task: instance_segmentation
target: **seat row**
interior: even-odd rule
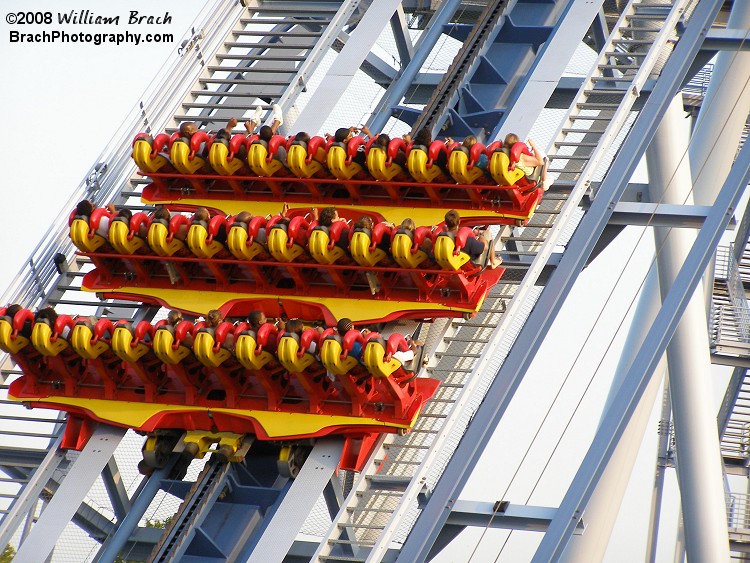
[[[184,320],[173,327],[162,321],[152,324],[144,321],[132,326],[127,323],[93,318],[75,319],[66,315],[35,320],[32,311],[22,309],[10,317],[0,308],[0,349],[9,352],[24,374],[10,384],[9,397],[38,407],[64,410],[80,416],[149,432],[164,428],[185,428],[255,434],[266,439],[296,439],[336,433],[406,431],[437,389],[439,380],[414,376],[397,359],[399,350],[407,346],[399,334],[385,339],[374,333],[365,338],[357,330],[342,337],[329,331],[322,334],[310,328],[300,334],[278,333],[273,324],[264,324],[255,333],[242,324],[223,323],[216,327]],[[364,346],[360,362],[352,356],[356,345]],[[230,334],[235,339],[230,350],[225,347]],[[310,351],[313,344],[318,346],[319,354]]]
[[[237,220],[237,216],[216,215],[207,222],[179,214],[172,216],[170,220],[154,218],[140,211],[129,218],[117,216],[102,208],[96,208],[89,217],[75,215],[75,210],[70,217],[70,238],[81,251],[90,253],[111,250],[124,255],[151,253],[164,257],[193,255],[199,259],[233,257],[239,260],[275,260],[280,262],[305,261],[328,265],[336,263],[350,263],[357,266],[396,265],[400,267],[457,271],[469,263],[471,257],[463,250],[474,233],[470,227],[460,228],[457,233],[450,233],[442,228],[426,227],[406,228],[382,222],[375,224],[372,229],[351,226],[345,221],[334,222],[329,228],[298,214],[290,219],[278,215],[271,217],[255,216],[246,221]]]
[[[397,420],[413,415],[437,388],[438,381],[416,377],[399,360],[399,353],[410,349],[403,336],[395,333],[386,340],[376,332],[365,337],[354,329],[341,338],[332,328],[321,333],[312,327],[299,334],[278,332],[273,324],[264,324],[255,333],[246,324],[225,322],[214,328],[184,320],[173,327],[164,321],[153,324],[143,321],[134,327],[124,322],[113,323],[107,319],[77,319],[61,314],[51,324],[46,318],[35,321],[32,311],[21,309],[14,317],[0,316],[0,348],[12,354],[30,380],[26,382],[26,394],[131,401],[140,396],[148,402],[205,406],[206,402],[229,408],[248,408],[363,416],[377,412],[386,418]],[[225,346],[230,338],[233,342],[230,350]]]
[[[328,178],[342,180],[360,179],[393,182],[447,183],[508,186],[515,186],[525,191],[537,188],[537,179],[528,177],[516,166],[521,154],[531,154],[526,144],[521,142],[505,148],[500,140],[486,146],[478,142],[468,148],[456,142],[433,141],[429,146],[407,143],[401,138],[391,139],[386,145],[380,144],[377,136],[367,140],[360,136],[354,136],[347,142],[341,143],[315,136],[306,141],[296,140],[297,135],[288,137],[274,136],[267,142],[257,137],[238,134],[228,139],[217,139],[199,130],[189,138],[163,133],[152,137],[145,133],[138,134],[133,141],[133,159],[144,173],[177,171],[182,174],[209,174],[268,177]]]
[[[70,351],[85,360],[116,357],[123,362],[138,364],[150,353],[165,365],[187,364],[198,362],[207,368],[217,368],[225,364],[238,364],[254,373],[284,370],[289,374],[319,375],[324,372],[347,380],[347,391],[359,395],[358,387],[368,396],[377,391],[396,396],[408,395],[408,380],[413,374],[404,357],[411,349],[404,335],[394,333],[386,339],[374,331],[364,336],[357,330],[350,330],[342,337],[332,327],[323,331],[309,327],[300,333],[279,332],[273,323],[263,324],[254,332],[245,321],[235,324],[226,321],[213,328],[203,322],[182,321],[173,326],[163,320],[153,324],[143,321],[134,326],[124,321],[113,322],[108,319],[75,318],[59,314],[52,323],[47,319],[35,319],[31,310],[21,309],[12,317],[0,315],[0,350],[17,355],[30,345],[43,357],[55,357]],[[391,379],[384,386],[375,384],[373,379]]]

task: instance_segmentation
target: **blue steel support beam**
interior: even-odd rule
[[[630,133],[618,153],[589,211],[583,218],[560,261],[516,340],[524,346],[513,346],[438,483],[410,533],[398,559],[398,563],[407,563],[424,560],[454,504],[485,448],[550,327],[609,220],[613,209],[626,187],[667,108],[674,96],[721,4],[722,0],[703,0],[696,8],[681,39],[662,70],[662,74]]]
[[[102,478],[116,516],[118,520],[124,519],[130,509],[130,504],[115,458],[112,457],[102,472]]]
[[[750,50],[750,43],[747,30],[735,29],[711,29],[703,43],[703,49],[708,50],[730,50],[745,51]]]
[[[630,202],[621,201],[616,204],[609,225],[631,225],[688,228],[701,228],[712,206],[682,205]]]
[[[370,52],[367,55],[360,69],[364,72],[377,83],[383,85],[387,85],[393,82],[396,78],[398,70],[390,64],[374,53]]]
[[[447,523],[456,526],[470,526],[482,528],[512,529],[530,531],[545,531],[556,514],[558,509],[547,507],[509,504],[499,509],[494,502],[479,501],[457,500],[454,505]],[[579,533],[584,532],[584,523],[579,521],[576,527]]]
[[[720,30],[712,29],[708,33],[702,45],[700,53],[688,74],[688,79],[704,66],[718,51],[725,50],[735,51],[750,50],[750,41],[744,36],[744,32],[735,30]],[[402,97],[408,95],[412,104],[426,104],[434,88],[439,84],[441,75],[434,73],[416,73]],[[574,77],[561,77],[545,107],[553,109],[567,109],[578,91],[582,82],[582,78]],[[396,71],[386,63],[371,54],[367,58],[362,70],[377,82],[382,83],[390,83]],[[650,93],[653,83],[648,80],[641,90],[641,96],[644,101]],[[592,26],[595,32],[600,32],[600,20],[602,16],[601,11]],[[390,114],[386,112],[385,122],[382,117],[376,118],[385,125]],[[595,33],[595,41],[604,41],[599,38],[600,33]],[[515,106],[511,103],[505,105],[512,110]],[[577,10],[582,8],[577,4],[573,4]],[[525,111],[525,115],[530,115],[531,111]],[[399,103],[394,101],[393,106]],[[515,128],[509,125],[508,129]],[[607,71],[606,75],[612,74]]]
[[[412,43],[403,7],[401,4],[391,18],[391,27],[402,67],[408,65],[414,54],[414,46]]]
[[[707,34],[702,44],[700,51],[703,55],[700,60],[708,61],[719,51],[750,51],[750,38],[745,30],[727,29],[712,29]],[[583,78],[567,76],[561,77],[555,89],[556,94],[562,93],[564,97],[571,97],[579,90]],[[408,88],[423,86],[429,88],[439,84],[440,74],[424,72],[416,74]],[[594,41],[598,44],[602,44],[606,39],[601,28],[604,15],[600,9],[591,27],[594,33]],[[641,90],[641,95],[650,93],[652,84],[648,81]],[[568,105],[555,104],[545,106],[561,109],[567,109]],[[427,99],[414,102],[417,103],[426,103]]]
[[[379,105],[377,112],[369,125],[370,129],[374,131],[381,131],[391,116],[391,109],[399,104],[401,100],[414,81],[423,65],[443,31],[443,26],[448,23],[462,0],[445,0],[433,16],[429,28],[422,35],[419,40],[413,57],[405,67],[397,80],[393,83],[384,96]]]
[[[602,46],[606,43],[607,38],[609,34],[607,27],[605,14],[603,8],[599,8],[597,15],[593,22],[591,27],[594,44],[594,49],[598,52],[600,51]]]
[[[454,504],[453,509],[442,530],[442,536],[445,540],[444,545],[449,543],[448,538],[454,537],[463,530],[469,527],[476,529],[488,528],[533,531],[545,531],[558,509],[549,507],[509,504],[497,511],[494,502],[459,500]],[[308,540],[296,540],[285,558],[283,563],[309,563],[319,544]],[[389,549],[382,559],[383,563],[395,561],[396,557],[395,549]],[[580,521],[575,533],[584,533],[584,524]],[[336,560],[340,560],[335,556],[331,556]]]
[[[503,116],[488,131],[488,140],[500,139],[503,132],[514,131],[524,139],[537,117],[555,96],[555,92],[559,87],[564,69],[580,45],[581,41],[601,10],[602,1],[570,2],[564,8],[544,45],[536,50],[535,59],[526,73],[517,79],[509,94],[505,94],[504,99],[497,101],[503,108]],[[570,105],[569,101],[565,106],[566,111]]]
[[[114,561],[126,545],[137,525],[153,499],[161,488],[162,481],[167,478],[180,454],[175,454],[165,467],[154,471],[141,488],[125,518],[121,520],[116,532],[104,543],[97,556],[95,561]]]
[[[571,530],[579,518],[617,442],[677,327],[683,313],[713,255],[715,249],[750,179],[750,147],[746,144],[742,149],[729,174],[703,227],[699,232],[695,244],[689,253],[652,326],[644,339],[644,343],[632,364],[615,399],[605,415],[595,437],[536,554],[533,561],[539,563],[557,560],[567,543]]]

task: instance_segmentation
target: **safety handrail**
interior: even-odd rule
[[[0,302],[5,303],[16,302],[28,307],[38,307],[55,288],[54,255],[61,252],[69,260],[73,253],[74,247],[67,236],[67,222],[69,211],[82,199],[91,199],[97,205],[114,199],[124,182],[128,181],[135,169],[129,154],[121,150],[146,125],[154,129],[164,129],[174,114],[182,98],[192,86],[205,65],[205,53],[214,52],[223,41],[227,31],[237,22],[244,9],[240,4],[226,2],[217,9],[213,6],[204,8],[187,34],[183,38],[177,58],[166,62],[153,81],[99,156],[53,222],[18,273],[13,282],[5,291]]]

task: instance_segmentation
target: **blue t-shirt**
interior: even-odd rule
[[[360,342],[356,341],[355,341],[350,352],[349,351],[349,356],[351,356],[358,360],[358,361],[361,360],[362,354],[362,346]]]
[[[475,165],[477,167],[483,170],[486,170],[488,165],[489,160],[486,154],[481,154],[478,159]]]

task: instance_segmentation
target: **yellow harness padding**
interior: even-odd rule
[[[389,361],[385,361],[386,350],[384,343],[377,339],[372,339],[366,343],[363,353],[363,362],[368,371],[375,376],[382,377],[388,377],[397,369],[402,365],[399,361],[392,357]]]
[[[133,254],[145,245],[145,241],[137,236],[129,237],[130,232],[130,228],[127,222],[117,220],[113,220],[110,224],[109,233],[109,242],[116,251],[121,254]]]
[[[208,236],[208,230],[203,224],[197,223],[190,224],[187,237],[187,244],[193,254],[200,258],[210,258],[224,248],[220,242],[213,240],[209,243],[207,242]]]
[[[334,144],[329,148],[327,156],[327,163],[329,171],[337,178],[342,180],[346,180],[350,179],[362,171],[362,167],[355,162],[346,162],[348,157],[346,148]]]
[[[183,345],[179,345],[175,350],[173,347],[175,340],[174,334],[168,329],[164,328],[160,328],[155,331],[152,347],[154,352],[159,359],[163,362],[172,365],[178,364],[186,357],[190,354],[190,349]]]
[[[304,371],[311,365],[316,362],[314,355],[308,352],[304,352],[301,356],[297,356],[299,349],[299,341],[293,335],[287,334],[280,339],[277,352],[277,356],[279,361],[288,372],[295,373],[299,373]]]
[[[397,233],[393,238],[391,248],[392,257],[402,268],[416,268],[429,257],[423,249],[418,249],[415,254],[411,252],[414,243],[411,237],[405,233]]]
[[[60,337],[52,340],[53,333],[51,327],[47,324],[43,322],[36,322],[33,327],[31,339],[32,344],[43,356],[56,356],[62,351],[68,347],[68,343],[64,338]]]
[[[489,170],[491,175],[497,184],[511,186],[524,177],[524,173],[517,167],[513,170],[509,170],[510,162],[509,154],[502,150],[498,150],[493,153],[489,163]]]
[[[190,156],[191,150],[189,144],[178,138],[172,145],[170,153],[170,158],[173,165],[178,171],[184,174],[193,174],[205,166],[206,162],[202,157],[195,155],[191,161]]]
[[[462,184],[473,184],[475,181],[484,176],[484,171],[477,166],[468,169],[469,159],[469,155],[461,149],[454,149],[450,154],[448,162],[448,167],[450,174],[457,183]]]
[[[73,243],[83,252],[94,252],[106,242],[104,238],[98,234],[94,233],[92,237],[88,237],[91,230],[87,221],[80,218],[78,218],[73,220],[70,227],[70,237]]]
[[[367,155],[366,163],[371,175],[381,181],[389,181],[399,174],[403,172],[403,168],[393,162],[389,164],[387,162],[388,157],[385,149],[373,145],[370,148]]]
[[[275,260],[283,262],[290,262],[304,254],[305,250],[301,245],[294,243],[290,246],[287,246],[289,240],[287,230],[280,226],[271,229],[268,233],[268,238],[267,242],[268,250]]]
[[[214,348],[216,343],[213,334],[205,330],[200,330],[195,337],[193,345],[193,353],[198,360],[205,365],[211,367],[218,367],[231,356],[231,352],[221,346],[217,352]]]
[[[455,253],[455,241],[451,236],[445,235],[440,235],[436,238],[433,252],[435,260],[443,270],[458,270],[470,260],[470,256],[466,252],[460,251],[457,256]]]
[[[311,255],[318,263],[329,265],[334,263],[341,258],[345,256],[345,251],[341,248],[335,245],[329,249],[330,240],[329,233],[326,229],[314,229],[310,234],[308,244],[308,248]]]
[[[336,375],[342,376],[348,373],[359,364],[357,359],[351,356],[342,359],[343,349],[342,343],[336,338],[329,337],[324,340],[321,347],[320,355],[321,361],[327,370]]]
[[[222,175],[233,175],[242,168],[243,163],[238,157],[228,161],[229,149],[227,145],[220,141],[216,141],[211,144],[209,151],[209,163],[216,172]]]
[[[132,346],[134,336],[128,327],[118,326],[114,329],[111,341],[111,347],[114,353],[121,359],[126,362],[134,363],[140,360],[149,350],[149,347],[140,341],[136,346]]]
[[[172,238],[172,241],[168,240],[169,232],[167,225],[158,221],[154,221],[150,226],[147,235],[147,242],[151,249],[159,256],[171,256],[185,248],[185,243],[177,238]]]
[[[156,172],[168,162],[164,156],[158,154],[155,158],[151,158],[151,154],[153,149],[150,143],[143,139],[135,141],[133,148],[132,157],[141,171],[146,172]]]
[[[14,354],[18,352],[29,344],[29,340],[20,334],[17,334],[15,338],[12,338],[13,329],[12,322],[5,318],[0,318],[0,349],[7,353]]]
[[[302,145],[296,144],[292,144],[289,149],[287,156],[287,165],[294,175],[300,178],[310,178],[322,171],[323,167],[321,163],[314,159],[307,162],[308,153],[306,148]]]
[[[443,173],[437,165],[427,167],[428,159],[427,152],[421,149],[412,149],[409,153],[407,161],[407,166],[410,174],[417,182],[432,182]]]
[[[268,257],[264,247],[255,240],[249,245],[247,243],[249,236],[247,229],[239,225],[233,225],[228,232],[227,246],[232,255],[241,260],[252,260],[257,257],[263,258]]]
[[[254,174],[261,177],[269,177],[274,175],[284,167],[281,161],[272,158],[268,161],[268,150],[265,144],[260,142],[251,143],[248,153],[248,163]]]
[[[372,240],[370,235],[363,231],[355,231],[352,236],[350,243],[349,249],[352,256],[358,263],[364,266],[374,266],[388,256],[385,251],[377,247],[371,251]]]
[[[273,354],[265,350],[258,354],[255,353],[257,347],[257,343],[254,334],[245,333],[239,335],[235,343],[235,355],[238,361],[246,368],[252,370],[260,370],[274,358]]]
[[[94,336],[93,330],[86,324],[76,324],[72,330],[69,340],[72,347],[78,355],[86,359],[95,359],[111,348],[108,344],[100,340],[95,343],[92,343]]]

